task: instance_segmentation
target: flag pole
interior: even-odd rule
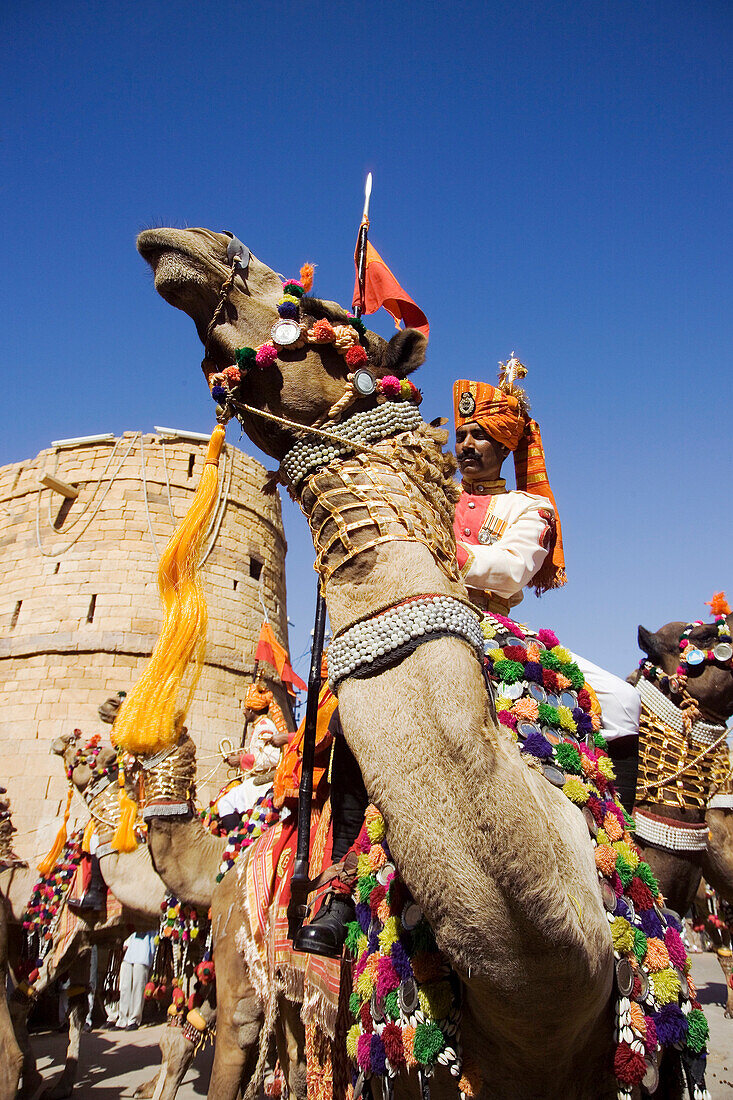
[[[356,317],[361,317],[365,308],[366,256],[367,258],[367,243],[369,224],[369,210],[372,187],[372,173],[369,172],[366,179],[365,188],[365,198],[362,217],[358,235],[356,252],[357,260],[357,270],[359,290],[359,304],[355,311]]]
[[[318,583],[315,618],[303,738],[303,749],[298,801],[297,844],[291,880],[291,897],[288,909],[288,937],[294,941],[307,913],[307,898],[310,886],[310,833],[318,704],[321,682],[321,667],[325,630],[326,608],[322,585]],[[360,302],[354,313],[359,318],[363,312],[365,300],[366,259],[372,177],[371,171],[367,176],[365,187],[365,198],[356,251]]]

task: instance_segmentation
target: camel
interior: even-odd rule
[[[57,957],[56,944],[52,944],[33,988],[37,995],[60,974],[67,973],[76,992],[70,999],[69,1036],[64,1072],[46,1095],[52,1099],[71,1095],[76,1076],[83,1023],[86,1016],[91,948],[94,944],[105,945],[119,938],[131,923],[141,927],[157,925],[166,890],[153,869],[147,848],[143,845],[129,853],[108,852],[100,857],[100,867],[107,886],[124,908],[122,914],[103,921],[95,914],[80,923],[61,955]],[[36,868],[10,868],[0,876],[0,891],[6,899],[11,920],[18,926],[38,875]],[[30,999],[15,997],[11,1007],[14,1025],[23,1053],[23,1096],[33,1095],[40,1082],[26,1027]],[[83,796],[94,777],[88,763],[77,760],[76,735],[64,735],[53,742],[51,750],[61,757],[77,791]],[[100,775],[115,762],[116,754],[111,747],[102,747],[96,760],[96,775]],[[103,843],[112,839],[114,827],[100,822],[99,833]],[[93,799],[92,808],[98,805],[98,799]]]
[[[646,796],[639,790],[635,808],[649,811],[672,820],[690,824],[706,822],[708,827],[708,844],[705,850],[698,852],[674,852],[650,846],[637,836],[637,842],[644,858],[652,868],[669,906],[684,916],[693,902],[702,876],[727,900],[733,903],[733,812],[729,808],[686,809],[655,803],[653,790]],[[730,669],[707,661],[687,680],[687,692],[697,703],[702,721],[724,728],[733,713],[733,676]],[[679,639],[688,624],[672,621],[653,633],[640,625],[638,633],[639,645],[653,663],[668,677],[673,677],[679,663]],[[716,624],[704,624],[695,628],[691,637],[701,647],[710,647]],[[641,673],[637,670],[627,678],[632,683],[638,683]],[[669,695],[669,685],[663,685],[663,694]],[[733,615],[728,615],[728,626],[733,626]]]
[[[578,809],[524,762],[510,735],[492,719],[480,663],[464,641],[451,634],[425,642],[401,660],[366,678],[344,678],[337,692],[345,738],[359,763],[370,798],[384,816],[390,849],[410,891],[432,925],[438,944],[463,982],[463,1050],[483,1082],[480,1096],[565,1098],[615,1095],[616,1085],[608,1065],[613,1036],[613,949],[585,823]],[[191,315],[206,349],[207,376],[232,364],[238,347],[262,345],[275,321],[281,282],[272,270],[251,255],[246,269],[232,277],[227,261],[228,236],[206,230],[155,229],[138,237],[138,249],[154,270],[156,287],[165,299]],[[439,546],[404,539],[405,526],[396,516],[383,540],[350,559],[337,539],[330,548],[317,545],[323,590],[334,635],[410,595],[432,594],[466,600],[466,592]],[[285,354],[275,369],[250,371],[240,390],[247,406],[240,415],[246,432],[262,450],[280,462],[296,438],[290,424],[323,424],[345,395],[347,367],[331,345],[310,344]],[[244,919],[231,909],[232,875],[213,894],[212,909],[217,931],[215,956],[220,988],[216,1052],[208,1096],[223,1100],[236,1096],[242,1076],[254,1063],[263,1014],[235,945],[235,925]],[[414,442],[418,474],[426,494],[414,492],[405,507],[414,523],[430,502],[436,515],[436,542],[449,549],[451,465],[440,449],[446,435],[425,427]],[[424,361],[425,338],[414,330],[404,330],[388,341],[366,333],[370,364],[376,374],[404,378]],[[395,467],[410,459],[389,439],[373,447],[383,460],[380,472],[388,487],[405,492]],[[305,297],[300,306],[308,319],[344,323],[347,315],[336,304]],[[308,489],[298,501],[317,531],[319,504]],[[289,1084],[296,1097],[305,1092],[290,1052]],[[452,1087],[439,1068],[432,1082],[437,1095]],[[335,486],[329,467],[318,476],[322,494]],[[355,399],[350,413],[369,407],[369,400]],[[410,1082],[399,1082],[395,1093],[405,1095]],[[219,290],[229,279],[226,301]]]
[[[14,1100],[17,1090],[23,1063],[23,1056],[16,1039],[5,996],[8,972],[8,912],[4,898],[0,894],[0,1068],[0,1100]],[[10,808],[10,802],[4,788],[0,788],[0,869],[14,862],[11,846],[13,829]]]

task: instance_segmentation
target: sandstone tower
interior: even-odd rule
[[[192,499],[202,468],[207,443],[182,435],[147,435],[127,431],[121,438],[53,445],[33,459],[0,468],[0,784],[8,787],[18,832],[16,850],[31,861],[49,849],[68,790],[60,759],[49,752],[51,740],[78,727],[87,737],[99,732],[108,742],[110,729],[101,723],[96,710],[107,696],[131,689],[153,648],[161,620],[156,579],[158,557]],[[242,700],[254,672],[254,653],[265,608],[278,641],[288,647],[284,564],[286,551],[279,497],[262,495],[266,473],[259,463],[227,443],[220,467],[220,499],[204,547],[203,579],[210,610],[206,660],[187,723],[199,749],[200,797],[207,800],[228,778],[216,750],[223,736],[239,745],[243,727]],[[72,805],[87,817],[77,795]],[[276,673],[267,664],[262,670],[268,677]]]

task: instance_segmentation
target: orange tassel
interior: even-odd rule
[[[45,858],[38,864],[37,868],[40,874],[44,876],[48,875],[54,867],[62,853],[67,840],[67,825],[70,813],[70,809],[73,792],[73,786],[69,784],[67,799],[62,825],[51,848]]]
[[[82,840],[82,851],[89,854],[91,840],[96,828],[96,821],[91,817],[85,829]]]
[[[112,741],[115,746],[135,754],[155,753],[176,743],[199,677],[203,660],[207,621],[207,608],[198,567],[198,561],[207,527],[218,500],[218,466],[226,431],[218,425],[212,434],[199,485],[187,513],[162,554],[158,570],[158,588],[164,607],[164,622],[152,656],[141,677],[120,708],[112,730]],[[185,673],[192,659],[195,664],[184,699],[179,699]]]
[[[710,606],[713,617],[727,616],[731,614],[731,608],[727,600],[725,593],[721,591],[714,594],[711,601],[706,601],[706,605]]]
[[[119,803],[121,811],[121,815],[119,824],[111,842],[113,848],[119,852],[133,852],[137,847],[137,840],[135,836],[134,827],[137,815],[137,804],[127,796],[125,788],[125,778],[124,769],[120,761],[118,774],[119,796]]]
[[[313,286],[315,267],[312,263],[304,263],[300,270],[300,279],[303,284],[306,293],[310,293]]]

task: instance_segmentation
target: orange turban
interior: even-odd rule
[[[453,388],[455,423],[457,428],[467,423],[478,423],[489,435],[514,453],[515,471],[518,490],[545,497],[552,504],[554,511],[554,536],[550,551],[542,566],[530,583],[538,595],[547,590],[564,585],[566,581],[565,566],[560,522],[556,504],[547,476],[543,446],[538,423],[525,414],[517,397],[487,383],[460,379],[456,381]]]
[[[246,694],[244,703],[245,707],[259,713],[268,709],[273,700],[272,693],[256,684],[253,684],[248,687]]]
[[[454,404],[456,428],[468,422],[478,423],[496,440],[507,447],[512,451],[516,450],[523,436],[527,422],[518,399],[487,383],[459,380],[454,383]]]

